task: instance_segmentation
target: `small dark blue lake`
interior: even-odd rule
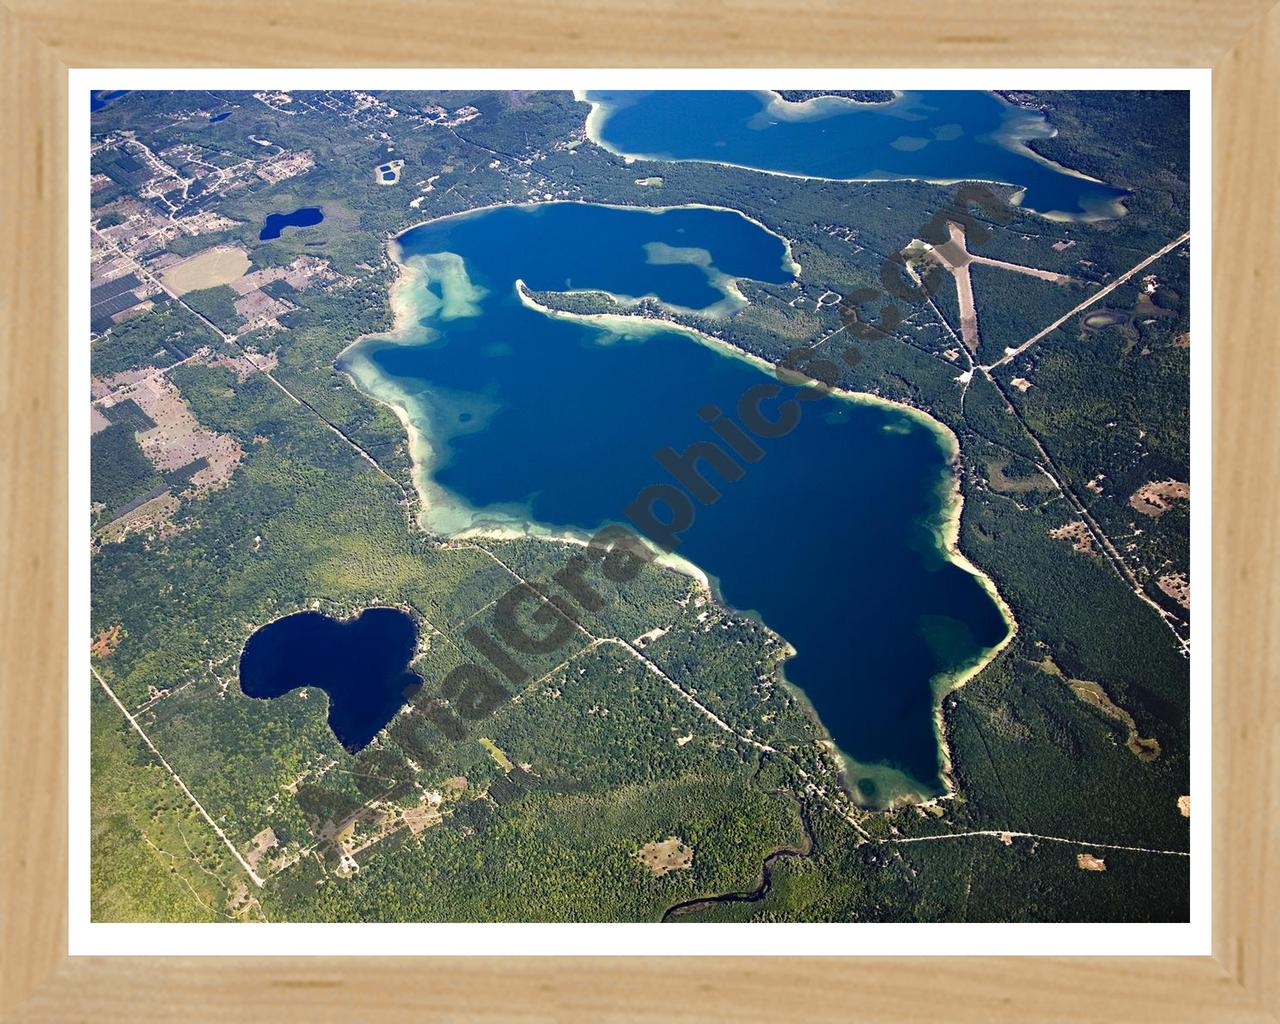
[[[231,111],[223,111],[209,117],[209,123],[216,123],[225,119],[230,116]]]
[[[289,227],[302,228],[314,226],[324,221],[323,209],[319,207],[303,207],[289,213],[272,213],[267,216],[259,235],[259,240],[269,240],[279,238],[284,230]]]
[[[239,671],[241,689],[247,696],[260,699],[276,698],[301,687],[321,688],[329,697],[328,724],[345,749],[354,753],[368,744],[406,702],[406,693],[421,685],[421,678],[409,669],[417,645],[417,629],[411,617],[397,608],[368,608],[353,620],[341,621],[311,610],[289,615],[262,626],[250,636],[241,655]]]

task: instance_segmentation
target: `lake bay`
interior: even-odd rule
[[[992,93],[971,91],[903,92],[891,103],[861,104],[831,95],[793,104],[769,92],[668,90],[651,92],[589,92],[578,94],[593,104],[591,136],[615,152],[638,158],[712,161],[773,172],[832,179],[924,179],[933,181],[982,180],[1014,184],[1025,189],[1021,205],[1043,214],[1072,219],[1101,219],[1124,213],[1118,202],[1127,192],[1055,165],[1031,153],[1024,143],[1055,133],[1041,113],[1012,105]]]

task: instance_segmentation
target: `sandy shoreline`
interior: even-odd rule
[[[950,563],[973,575],[998,607],[1007,627],[1006,636],[971,664],[935,679],[934,726],[940,753],[940,773],[947,798],[955,792],[950,748],[946,738],[942,704],[946,696],[979,674],[1013,640],[1018,628],[1012,611],[991,578],[975,566],[959,548],[959,535],[964,501],[960,477],[963,467],[959,439],[950,427],[920,409],[892,399],[833,387],[830,393],[847,402],[895,408],[934,433],[942,441],[948,453],[948,472],[941,508],[932,526],[939,553]],[[740,359],[773,376],[776,364],[688,326],[671,320],[612,313],[584,314],[552,309],[533,300],[522,280],[515,283],[522,304],[548,315],[609,328],[638,329],[641,333],[669,330],[684,333],[730,357]],[[927,797],[917,791],[902,794],[889,802],[888,806],[926,803],[941,797]],[[864,766],[868,774],[885,774],[884,766],[863,765],[831,744],[844,767]],[[784,679],[783,658],[777,665],[782,681],[794,691],[804,692]]]
[[[387,334],[369,334],[358,336],[335,355],[334,366],[349,379],[357,390],[392,412],[405,429],[411,466],[410,478],[419,499],[418,526],[423,527],[422,519],[428,500],[427,471],[435,452],[415,423],[411,412],[412,398],[388,379],[380,375],[359,349],[375,341],[390,344],[413,344],[414,340],[409,335],[409,326],[416,322],[416,307],[412,300],[413,288],[421,281],[422,272],[399,258],[397,242],[393,239],[387,245],[397,274],[388,293],[393,316],[393,327]]]
[[[867,108],[881,108],[891,106],[903,98],[905,92],[901,90],[890,90],[894,97],[890,100],[860,100],[847,96],[835,95],[828,93],[812,97],[802,101],[787,100],[776,90],[757,90],[759,95],[772,97],[765,108],[765,112],[790,120],[808,120],[823,117],[822,107],[849,106]]]
[[[1057,129],[1049,125],[1046,116],[1043,121],[1035,120],[1036,115],[1042,115],[1041,111],[1014,103],[993,91],[995,96],[1012,111],[1024,116],[1021,125],[1011,125],[995,134],[1003,146],[1059,173],[1095,184],[1111,188],[1119,187],[1078,170],[1059,163],[1036,152],[1028,143],[1037,139],[1049,139],[1057,136]],[[1069,216],[1058,214],[1040,214],[1047,219],[1057,221],[1092,223],[1099,220],[1114,219],[1127,215],[1128,211],[1124,204],[1126,196],[1119,196],[1105,205],[1106,213],[1085,213],[1078,216]],[[1016,134],[1016,127],[1030,127],[1034,124],[1046,126],[1049,131],[1020,135]]]
[[[356,347],[365,343],[414,344],[420,341],[410,333],[419,313],[412,293],[422,279],[422,272],[400,257],[398,244],[392,239],[388,247],[397,268],[397,277],[389,292],[394,324],[389,333],[360,336],[343,348],[334,362],[359,391],[390,410],[406,430],[411,464],[411,479],[420,502],[416,519],[419,529],[444,537],[446,542],[488,538],[500,540],[531,538],[586,547],[594,532],[571,527],[554,527],[515,518],[508,520],[481,517],[477,511],[458,502],[431,480],[430,469],[435,453],[429,440],[414,420],[421,413],[414,398],[379,373]],[[656,550],[655,563],[692,578],[710,596],[714,589],[709,577],[700,567],[676,554]]]
[[[581,102],[589,104],[592,108],[585,121],[586,138],[600,148],[631,163],[639,160],[666,163],[704,163],[773,176],[808,181],[871,184],[902,182],[936,185],[952,185],[969,182],[999,185],[1017,189],[1020,194],[1026,190],[1014,183],[980,178],[938,178],[901,176],[881,177],[834,177],[768,169],[708,158],[676,157],[653,154],[633,153],[617,149],[600,137],[599,130],[610,112],[607,102],[586,99],[584,91],[576,90],[575,97]]]
[[[509,521],[478,518],[477,511],[463,506],[430,480],[430,467],[434,452],[428,439],[415,423],[415,399],[377,372],[356,347],[364,343],[413,344],[417,319],[413,293],[423,274],[403,259],[396,235],[387,246],[398,273],[389,293],[394,325],[387,334],[361,336],[342,349],[336,361],[360,391],[391,410],[405,427],[412,467],[411,477],[420,501],[416,524],[426,531],[440,534],[448,540],[532,538],[585,546],[591,533],[579,529],[550,527],[514,518]],[[832,394],[848,402],[894,408],[935,433],[948,452],[949,482],[943,481],[942,507],[932,526],[939,551],[946,560],[975,576],[997,605],[1009,629],[1004,639],[973,663],[935,681],[934,727],[939,747],[944,796],[927,797],[905,785],[887,804],[889,808],[906,804],[924,804],[954,794],[951,751],[946,739],[942,703],[946,696],[981,672],[1011,641],[1018,628],[1012,612],[991,579],[970,562],[958,547],[963,501],[960,476],[962,466],[959,439],[947,425],[912,405],[866,393],[831,387]],[[514,286],[521,303],[545,315],[594,324],[623,333],[681,332],[723,355],[739,359],[773,376],[777,366],[765,359],[676,321],[614,313],[581,314],[551,309],[533,300],[524,282],[517,279]],[[711,596],[717,592],[705,570],[674,553],[661,553],[656,562],[693,578]],[[842,768],[865,767],[869,773],[902,775],[882,766],[863,766],[830,744]],[[423,221],[418,226],[503,206],[548,204],[497,204]],[[783,657],[776,667],[780,682],[797,691],[785,678]],[[633,207],[653,211],[673,208]],[[789,257],[791,244],[783,239]]]
[[[791,240],[745,212],[731,207],[695,202],[671,205],[649,205],[601,202],[582,199],[561,199],[542,201],[528,201],[492,203],[466,210],[424,219],[402,229],[392,236],[389,243],[389,250],[394,262],[402,266],[398,253],[398,238],[418,228],[449,220],[473,216],[491,210],[509,208],[529,209],[568,204],[583,205],[656,214],[687,209],[703,209],[731,213],[745,220],[783,242],[786,269],[796,277],[801,273],[801,265],[795,260]]]
[[[1026,188],[1013,182],[978,177],[942,178],[910,176],[863,177],[834,177],[768,169],[722,160],[629,152],[618,149],[602,139],[600,131],[610,112],[607,102],[588,100],[584,91],[575,89],[575,98],[591,107],[585,122],[586,137],[601,149],[623,159],[629,164],[639,161],[663,163],[704,163],[757,173],[799,180],[838,183],[875,184],[902,182],[939,186],[951,186],[969,183],[994,185],[1015,189],[1009,204],[1050,221],[1068,223],[1088,223],[1122,217],[1127,214],[1122,197],[1112,200],[1102,211],[1090,210],[1075,215],[1052,211],[1046,212],[1023,206]],[[1029,139],[1048,136],[1036,135],[1025,138],[1016,136],[1011,128],[997,133],[1000,144],[1060,173],[1099,185],[1110,185],[1078,171],[1061,165],[1037,153],[1026,144]],[[889,104],[863,103],[842,97],[824,97],[866,107],[884,106]],[[1034,112],[1010,103],[997,95],[999,99],[1011,108],[1029,114]]]

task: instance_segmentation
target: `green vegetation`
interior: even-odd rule
[[[206,318],[227,333],[235,333],[242,321],[235,308],[236,293],[227,285],[219,285],[212,288],[203,289],[186,293],[182,298],[185,305]]]
[[[94,920],[127,921],[222,921],[241,913],[248,919],[262,919],[248,904],[233,910],[233,895],[246,888],[249,878],[99,687],[93,683],[91,697],[92,762],[91,767],[91,914]]]
[[[326,880],[323,866],[317,862],[274,892],[286,902],[279,911],[306,920],[657,920],[668,905],[700,894],[749,885],[768,851],[800,839],[794,804],[760,776],[754,752],[738,747],[624,653],[603,649],[583,655],[554,677],[526,690],[519,704],[508,704],[484,727],[513,760],[530,767],[503,773],[479,742],[471,741],[466,790],[443,805],[443,820],[417,836],[397,834],[395,851],[372,858],[351,881]],[[695,850],[693,870],[654,877],[636,858],[639,847],[677,833]]]
[[[108,335],[94,343],[91,356],[91,371],[94,377],[107,377],[126,370],[147,367],[162,368],[187,357],[202,345],[218,345],[219,339],[211,329],[178,303],[166,300],[144,314],[112,327]]]
[[[1134,195],[1125,202],[1132,216],[1172,236],[1185,229],[1189,215],[1189,94],[1185,91],[1125,93],[1084,90],[1067,92],[1005,93],[1006,97],[1044,111],[1058,131],[1052,138],[1035,139],[1027,143],[1035,152],[1064,165],[1134,191]]]
[[[1006,347],[1015,347],[1030,338],[1039,327],[1056,319],[1080,303],[1093,288],[1079,283],[1057,283],[991,266],[976,263],[969,266],[981,335],[980,357],[983,362],[995,361],[1003,355]]]
[[[92,435],[90,447],[90,495],[93,502],[102,503],[109,511],[125,504],[131,499],[153,488],[160,483],[160,477],[143,453],[134,436],[134,427],[125,422],[118,422]]]

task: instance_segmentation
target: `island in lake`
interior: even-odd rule
[[[96,921],[1182,921],[1189,918],[1190,350],[1189,108],[1184,92],[769,91],[542,92],[95,92],[91,98],[91,911]]]

